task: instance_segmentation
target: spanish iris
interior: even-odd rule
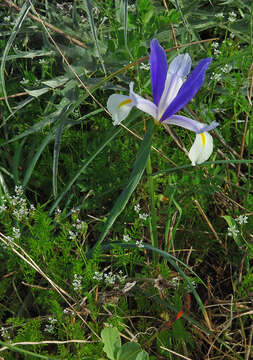
[[[146,113],[152,116],[157,123],[161,123],[183,127],[196,133],[196,138],[189,152],[189,157],[193,165],[199,164],[207,160],[213,152],[213,138],[208,132],[218,126],[218,123],[215,121],[208,125],[199,122],[190,118],[180,115],[174,115],[180,110],[192,99],[203,84],[206,71],[212,59],[208,58],[202,59],[196,66],[188,77],[191,67],[191,59],[188,53],[176,56],[168,67],[168,65],[165,52],[156,39],[153,39],[150,46],[151,50],[149,59],[152,91],[153,95],[153,102],[142,97],[133,92],[134,83],[130,82],[130,89],[129,96],[117,94],[113,94],[108,98],[107,105],[108,110],[112,114],[113,124],[118,125],[127,117],[133,106]]]

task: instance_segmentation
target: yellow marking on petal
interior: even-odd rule
[[[201,135],[203,147],[205,147],[206,140],[205,137],[204,133],[199,134]]]
[[[132,100],[131,99],[127,99],[123,101],[117,106],[119,108],[125,105],[132,103]]]

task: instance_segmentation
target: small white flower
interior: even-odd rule
[[[75,291],[81,290],[82,288],[82,283],[81,285],[82,279],[84,277],[80,276],[82,275],[74,274],[74,281],[73,279],[72,284],[73,286]]]
[[[147,70],[149,71],[150,69],[150,64],[146,64],[142,63],[140,65],[140,69]]]
[[[10,16],[6,16],[2,19],[6,22],[10,22]]]
[[[51,324],[53,324],[57,322],[57,319],[55,318],[49,317],[48,320]]]
[[[237,221],[240,225],[245,224],[249,221],[247,221],[248,219],[248,217],[246,216],[240,215],[239,217],[234,220]]]
[[[235,35],[232,31],[230,34],[230,38],[233,39],[234,39]]]
[[[10,337],[10,336],[7,329],[3,327],[1,327],[0,330],[0,335],[1,337],[9,339]]]
[[[70,240],[75,240],[77,238],[78,234],[72,231],[69,231],[69,236]]]
[[[221,54],[221,51],[217,49],[214,49],[214,55],[218,56],[219,55]]]
[[[230,226],[232,227],[228,227],[228,236],[233,236],[237,237],[237,236],[239,232],[239,230],[237,230],[235,225]]]
[[[13,227],[13,236],[15,239],[19,239],[20,237],[20,229],[18,228]]]
[[[6,211],[7,209],[6,205],[5,204],[1,204],[3,205],[0,205],[0,213]]]
[[[101,281],[103,278],[104,275],[101,271],[101,273],[96,271],[94,274],[93,279],[99,281]]]
[[[217,42],[212,42],[211,47],[217,49],[219,47],[219,43]]]
[[[140,219],[145,220],[147,219],[149,215],[146,213],[140,213],[139,216]]]
[[[54,330],[54,326],[51,324],[46,324],[44,330],[45,332],[52,333]]]
[[[220,19],[224,18],[224,14],[221,12],[217,14],[216,13],[215,17]]]
[[[130,12],[135,12],[136,10],[136,5],[134,4],[129,5],[127,6],[127,10]]]
[[[44,59],[39,59],[39,63],[42,64],[46,63],[46,60]]]
[[[141,241],[136,241],[136,246],[140,248],[143,248],[144,247],[143,242],[143,240],[139,240]]]
[[[123,241],[128,242],[132,239],[130,237],[127,233],[126,235],[123,235]]]
[[[233,11],[229,13],[229,16],[228,21],[232,23],[236,21],[236,17],[237,17],[236,13]]]
[[[113,275],[112,272],[107,273],[109,274],[104,274],[105,280],[106,283],[112,285],[114,285],[116,281],[116,275]]]
[[[222,75],[218,73],[219,74],[215,74],[214,71],[211,76],[211,80],[214,80],[218,82],[222,80]]]
[[[232,66],[227,64],[226,63],[222,69],[221,67],[221,71],[225,73],[229,73],[232,69]]]
[[[138,213],[139,213],[141,209],[139,203],[134,206],[134,211]]]

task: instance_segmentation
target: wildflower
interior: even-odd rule
[[[221,51],[217,49],[214,49],[214,55],[218,56],[219,55],[221,54]]]
[[[239,217],[234,220],[237,221],[240,225],[244,224],[248,222],[247,219],[248,221],[248,217],[246,216],[240,215]]]
[[[46,324],[44,330],[45,332],[52,333],[54,330],[54,326],[51,324]]]
[[[207,132],[219,125],[214,121],[209,126],[187,117],[174,114],[185,106],[195,95],[204,82],[205,73],[211,61],[211,58],[202,59],[197,65],[186,81],[185,78],[189,73],[191,66],[191,59],[189,54],[178,55],[171,63],[169,67],[167,61],[165,52],[156,39],[153,39],[150,46],[151,50],[149,61],[150,65],[151,81],[153,96],[153,103],[134,93],[133,89],[134,83],[130,82],[130,92],[129,96],[114,94],[110,96],[107,102],[107,108],[112,115],[113,125],[119,125],[129,114],[133,106],[146,113],[152,116],[157,124],[161,123],[180,126],[196,133],[196,138],[189,153],[189,157],[193,165],[199,164],[207,160],[210,156],[213,150],[213,141],[212,136]]]
[[[75,291],[81,290],[82,286],[81,284],[82,280],[83,277],[81,275],[75,274],[74,275],[74,281],[73,279],[72,284],[73,286]]]
[[[237,17],[236,13],[233,11],[229,13],[229,16],[228,21],[232,23],[236,21],[236,17]]]
[[[6,205],[5,204],[1,204],[3,205],[0,205],[0,213],[6,211],[7,209]]]
[[[138,213],[139,213],[141,209],[139,204],[136,204],[134,207],[134,211]]]
[[[109,274],[104,274],[104,278],[106,283],[110,285],[114,285],[116,281],[116,275],[115,275],[111,272],[107,273]]]
[[[235,35],[232,31],[230,34],[230,38],[233,39],[234,39]]]
[[[232,236],[237,237],[237,236],[239,232],[239,230],[237,230],[235,225],[230,226],[232,227],[228,227],[228,236]]]
[[[141,241],[136,241],[136,246],[140,248],[143,248],[144,247],[143,242],[143,240],[139,240]]]
[[[149,215],[146,213],[141,213],[140,212],[139,217],[141,220],[146,220],[147,219]]]
[[[123,235],[123,241],[128,242],[132,239],[130,237],[127,233],[126,235]]]
[[[217,42],[212,42],[211,47],[215,49],[217,49],[219,47],[219,43]]]
[[[225,73],[229,73],[232,69],[232,66],[227,64],[226,63],[222,69],[221,67],[221,71]]]
[[[99,281],[101,281],[103,279],[103,275],[104,275],[101,271],[101,273],[96,271],[94,274],[93,279]]]
[[[69,231],[69,236],[70,240],[74,240],[78,237],[78,233],[77,232]]]
[[[218,82],[222,80],[222,75],[219,73],[216,74],[214,73],[213,72],[210,78],[212,80],[214,80]]]
[[[19,239],[20,237],[20,229],[18,228],[13,227],[13,236],[15,239]]]
[[[1,327],[0,330],[0,336],[7,339],[10,339],[10,336],[7,329],[3,327]]]
[[[6,22],[10,22],[10,16],[6,16],[2,19]]]
[[[219,19],[220,19],[224,18],[224,14],[222,12],[215,15],[215,17]]]
[[[150,70],[150,64],[146,64],[142,63],[140,65],[140,69],[146,70]]]

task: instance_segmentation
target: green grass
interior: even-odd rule
[[[129,359],[202,359],[207,358],[250,359],[253,355],[251,301],[253,288],[252,193],[252,54],[253,5],[251,1],[207,1],[117,0],[64,2],[17,1],[18,9],[9,1],[4,0],[0,6],[0,52],[1,60],[0,93],[1,117],[0,160],[0,358],[9,359]],[[194,133],[171,125],[172,135],[162,126],[154,126],[151,118],[134,108],[122,126],[114,127],[105,106],[111,93],[129,94],[129,81],[134,81],[135,92],[151,100],[152,94],[148,62],[150,41],[156,37],[167,53],[169,63],[177,54],[189,52],[194,66],[204,57],[213,57],[203,85],[194,98],[180,113],[209,124],[215,120],[220,124],[212,133],[214,140],[214,152],[207,162],[194,167],[174,139],[178,138],[182,146],[189,150],[194,140]],[[185,313],[175,319],[181,309]]]

